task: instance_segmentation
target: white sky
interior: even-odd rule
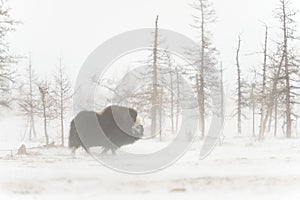
[[[52,73],[57,65],[60,52],[63,56],[64,62],[71,77],[75,78],[77,73],[87,56],[99,45],[106,40],[113,36],[129,30],[153,27],[154,21],[157,14],[160,15],[159,27],[163,28],[170,29],[184,34],[196,40],[195,33],[189,26],[192,22],[191,14],[192,10],[188,4],[191,0],[111,0],[107,1],[101,0],[10,0],[9,4],[12,9],[12,16],[24,22],[10,37],[13,51],[19,55],[27,55],[30,51],[33,57],[33,63],[38,72],[45,74]],[[225,79],[229,80],[235,77],[231,74],[235,72],[235,51],[237,43],[237,36],[242,33],[243,42],[242,47],[242,54],[247,53],[256,52],[260,50],[264,37],[264,29],[259,20],[266,22],[271,26],[277,25],[276,21],[273,17],[273,11],[279,0],[212,0],[218,19],[214,29],[214,37],[215,45],[221,53],[220,58],[223,62],[224,66],[227,70]],[[257,57],[243,57],[241,62],[245,70],[250,67],[257,64]],[[300,1],[294,0],[293,3],[296,9],[300,9]],[[20,67],[24,67],[25,63],[20,63]],[[297,20],[300,22],[300,13]],[[274,33],[272,37],[277,36]],[[274,32],[278,30],[273,29]]]

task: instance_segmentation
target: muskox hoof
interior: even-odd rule
[[[106,149],[106,148],[99,154],[102,156],[107,156],[116,155],[116,149]],[[111,154],[107,153],[110,151],[111,151]]]
[[[74,158],[76,155],[76,149],[77,148],[73,147],[71,153],[71,154]]]
[[[107,155],[109,149],[106,149],[106,148],[99,154],[102,155]]]
[[[116,149],[112,149],[111,152],[112,152],[112,156],[115,156],[116,154]]]

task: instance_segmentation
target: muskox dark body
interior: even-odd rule
[[[82,147],[88,152],[90,147],[103,147],[105,152],[109,150],[113,152],[117,149],[124,145],[131,144],[140,138],[143,134],[143,127],[140,125],[136,125],[137,117],[137,112],[133,109],[117,106],[108,106],[103,112],[99,113],[92,111],[83,111],[78,114],[72,121],[70,126],[69,143],[69,147],[73,149],[74,153],[77,148]]]

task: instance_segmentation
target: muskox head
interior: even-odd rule
[[[143,127],[141,124],[137,124],[133,126],[132,129],[132,136],[139,138],[143,137],[144,128]]]

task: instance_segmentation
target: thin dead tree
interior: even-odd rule
[[[170,110],[171,126],[171,130],[174,135],[178,130],[179,117],[180,107],[180,95],[181,97],[180,91],[181,91],[180,87],[182,84],[180,78],[180,73],[184,71],[183,70],[176,62],[173,58],[169,51],[165,51],[166,66],[168,70],[166,76],[168,73],[169,77],[169,82],[165,84],[169,85],[170,92],[169,96],[166,95],[165,99],[170,105]]]
[[[30,128],[29,133],[30,136],[29,136],[31,139],[31,132],[33,133],[34,137],[36,137],[35,124],[34,118],[34,114],[35,110],[34,112],[33,95],[33,75],[32,68],[31,57],[30,55],[29,67],[28,71],[29,85],[29,98],[30,102],[29,107],[30,107],[30,111],[29,116],[30,114],[30,120],[29,124]]]
[[[221,97],[220,105],[221,107],[220,111],[221,119],[222,123],[225,123],[225,101],[224,84],[224,74],[223,76],[224,72],[223,64],[221,61],[220,66],[220,84],[219,82],[220,86],[219,86]],[[224,144],[223,143],[225,138],[225,136],[222,128],[222,132],[219,137],[219,144],[220,146]]]
[[[155,135],[157,128],[157,115],[158,93],[158,65],[157,67],[158,59],[158,24],[159,16],[156,17],[155,26],[154,40],[153,51],[153,81],[152,85],[153,89],[151,100],[152,98],[151,120],[151,135]]]
[[[20,88],[20,93],[19,104],[21,113],[25,115],[27,119],[27,123],[25,128],[25,132],[24,137],[26,134],[28,128],[28,132],[29,140],[33,139],[32,138],[32,135],[36,138],[35,117],[34,117],[37,113],[37,109],[38,105],[37,94],[35,90],[34,92],[34,87],[37,83],[37,78],[33,69],[32,68],[32,64],[31,55],[29,55],[29,61],[27,71],[26,81],[24,81]]]
[[[174,101],[174,77],[173,70],[172,61],[171,57],[167,51],[165,53],[166,55],[167,63],[169,71],[170,83],[171,97],[170,102],[170,110],[171,126],[171,131],[173,135],[175,132],[174,115],[175,108]]]
[[[179,120],[180,108],[180,101],[181,95],[179,76],[179,70],[178,66],[175,67],[176,79],[176,88],[177,92],[176,107],[176,113],[175,128],[177,134],[178,131]]]
[[[162,127],[163,113],[162,114],[163,109],[163,105],[164,101],[163,102],[164,95],[164,91],[162,85],[160,88],[159,103],[160,108],[159,109],[159,137],[161,142],[162,140]]]
[[[173,75],[172,70],[170,70],[170,79],[171,95],[171,102],[170,111],[171,115],[170,113],[171,121],[171,129],[173,135],[175,132],[174,117],[174,112],[175,108],[174,101],[174,90]]]
[[[300,88],[292,83],[295,82],[299,82],[295,79],[295,75],[299,70],[299,64],[295,54],[295,51],[292,46],[292,42],[297,39],[294,35],[295,29],[295,25],[294,27],[295,22],[294,17],[296,16],[297,12],[292,9],[291,1],[287,0],[279,0],[279,5],[276,11],[277,17],[281,24],[282,38],[282,42],[281,46],[283,58],[283,63],[285,86],[285,91],[284,89],[285,97],[285,109],[286,137],[291,139],[292,135],[292,115],[294,115],[293,110],[293,105],[296,104],[295,98],[298,94],[297,93],[292,90]]]
[[[59,66],[55,75],[55,86],[54,95],[58,98],[57,100],[58,104],[56,104],[57,113],[59,117],[60,130],[61,134],[61,146],[64,146],[65,142],[65,131],[64,122],[66,113],[68,112],[71,106],[70,103],[72,96],[71,88],[71,84],[64,71],[64,68],[62,64],[62,57],[60,57],[59,62]]]
[[[12,100],[11,91],[13,83],[14,85],[15,79],[15,72],[12,68],[12,64],[16,63],[17,59],[13,56],[12,55],[10,51],[10,47],[8,42],[7,37],[9,33],[15,30],[14,28],[16,24],[20,23],[19,22],[12,19],[10,15],[10,10],[7,6],[5,1],[1,1],[0,4],[0,106],[3,107],[9,107]]]
[[[57,103],[53,97],[53,93],[51,89],[50,85],[47,81],[43,81],[38,84],[39,89],[41,98],[40,101],[41,107],[40,105],[39,114],[43,120],[44,132],[46,143],[45,141],[45,146],[47,146],[49,145],[49,141],[48,126],[49,121],[54,119],[57,117],[57,113],[55,111],[55,104]]]
[[[221,61],[220,66],[220,86],[221,102],[221,112],[220,110],[221,118],[222,122],[224,122],[225,118],[225,109],[224,105],[225,107],[224,97],[225,93],[224,95],[224,77],[223,75],[224,71],[223,67],[223,63]]]
[[[284,40],[283,44],[283,48],[284,66],[285,70],[286,90],[286,134],[289,139],[291,136],[291,127],[292,123],[291,118],[291,99],[290,80],[289,68],[289,64],[288,41],[288,35],[287,18],[288,16],[286,11],[286,7],[287,5],[285,0],[281,0],[282,16],[281,14],[283,21],[282,19],[283,27],[283,40]]]
[[[274,58],[278,55],[275,55],[269,58],[273,59],[272,60],[272,68],[273,72],[271,75],[271,90],[267,96],[267,108],[264,119],[262,128],[265,128],[261,131],[265,134],[267,124],[268,122],[268,132],[270,131],[271,123],[273,114],[274,112],[274,136],[276,136],[277,135],[278,107],[279,94],[279,90],[278,86],[280,82],[281,78],[280,76],[282,72],[283,61],[283,57],[282,54],[279,62]]]
[[[268,28],[269,27],[265,26],[265,38],[263,55],[264,59],[263,64],[263,72],[262,79],[263,77],[262,84],[261,97],[260,114],[260,123],[259,136],[259,140],[263,140],[264,136],[265,127],[264,125],[265,107],[266,92],[267,76],[267,59],[268,37]]]
[[[236,53],[236,57],[237,75],[237,122],[238,134],[241,134],[242,130],[242,124],[241,126],[242,120],[242,89],[241,76],[240,59],[239,61],[240,57],[241,42],[241,38],[239,35],[238,40],[238,45]]]
[[[252,137],[255,137],[256,133],[255,132],[255,116],[256,104],[255,89],[256,85],[254,82],[251,86],[251,102],[252,106],[251,104],[252,110]]]
[[[207,90],[210,90],[211,86],[209,82],[209,76],[217,73],[216,67],[217,63],[215,58],[217,51],[212,45],[212,34],[209,28],[215,21],[215,12],[209,0],[196,0],[192,5],[195,11],[195,14],[193,14],[194,23],[192,26],[196,31],[200,33],[200,40],[199,45],[197,51],[198,55],[194,55],[195,64],[198,68],[194,76],[198,101],[199,115],[199,122],[201,138],[205,138],[205,119],[207,112],[207,108],[209,99]]]

